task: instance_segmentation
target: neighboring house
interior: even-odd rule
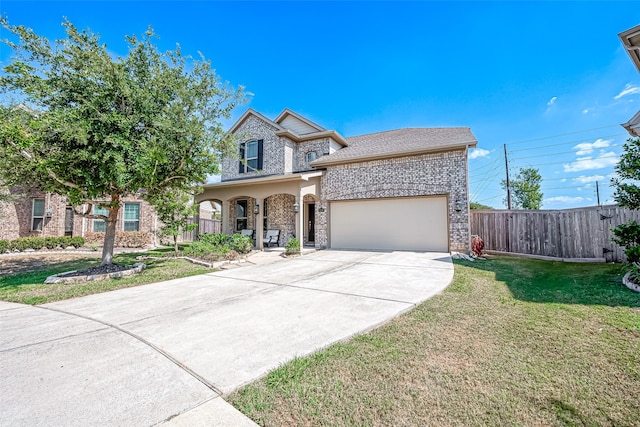
[[[636,68],[640,73],[640,25],[632,28],[619,34],[620,39]],[[640,137],[640,109],[630,120],[622,125],[632,137]]]
[[[64,197],[56,194],[43,192],[36,189],[16,188],[9,190],[16,196],[16,200],[6,203],[0,203],[0,239],[11,240],[22,237],[37,236],[45,237],[56,236],[84,236],[88,232],[104,232],[106,224],[103,220],[84,218],[75,214],[73,209]],[[150,204],[140,198],[134,197],[123,198],[123,205],[118,218],[117,231],[144,231],[151,232],[149,244],[155,243],[155,232],[159,225],[155,212]],[[106,214],[106,211],[96,208],[94,212]]]
[[[279,246],[283,246],[293,235],[302,243],[321,248],[445,251],[466,251],[470,248],[468,189],[468,149],[478,144],[469,128],[409,128],[345,138],[333,130],[328,130],[288,109],[272,120],[249,108],[229,130],[239,138],[237,157],[223,159],[221,182],[204,185],[204,192],[196,196],[196,202],[211,201],[221,206],[223,233],[233,233],[245,229],[255,230],[256,247],[263,248],[263,237],[268,229],[280,230]]]

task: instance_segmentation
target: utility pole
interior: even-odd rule
[[[599,188],[598,181],[596,181],[596,190],[597,202],[598,206],[601,206],[600,201]]]
[[[511,209],[511,197],[510,184],[509,175],[508,158],[506,146],[504,143],[505,170],[506,168],[506,179],[507,201],[507,206],[510,211]]]

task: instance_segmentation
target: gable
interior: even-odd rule
[[[283,127],[290,130],[296,134],[301,135],[313,133],[318,132],[318,130],[306,123],[302,121],[295,117],[289,115],[283,120],[279,124]]]

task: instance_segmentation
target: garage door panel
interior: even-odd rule
[[[419,197],[413,198],[380,199],[331,202],[330,224],[331,248],[348,249],[414,250],[427,251],[448,251],[447,197]]]

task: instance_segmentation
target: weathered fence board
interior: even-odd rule
[[[187,242],[194,241],[198,234],[221,234],[221,220],[206,219],[200,218],[198,227],[195,231],[191,232],[187,232],[183,233],[183,241]],[[189,218],[189,223],[192,224],[196,222],[196,218],[191,217],[193,218]]]
[[[634,220],[640,223],[640,211],[627,209],[614,205],[561,210],[471,210],[470,221],[472,234],[481,236],[485,243],[485,249],[497,251],[563,258],[604,258],[609,262],[620,262],[625,261],[624,249],[615,244],[612,240],[613,234],[611,230],[619,225]]]

